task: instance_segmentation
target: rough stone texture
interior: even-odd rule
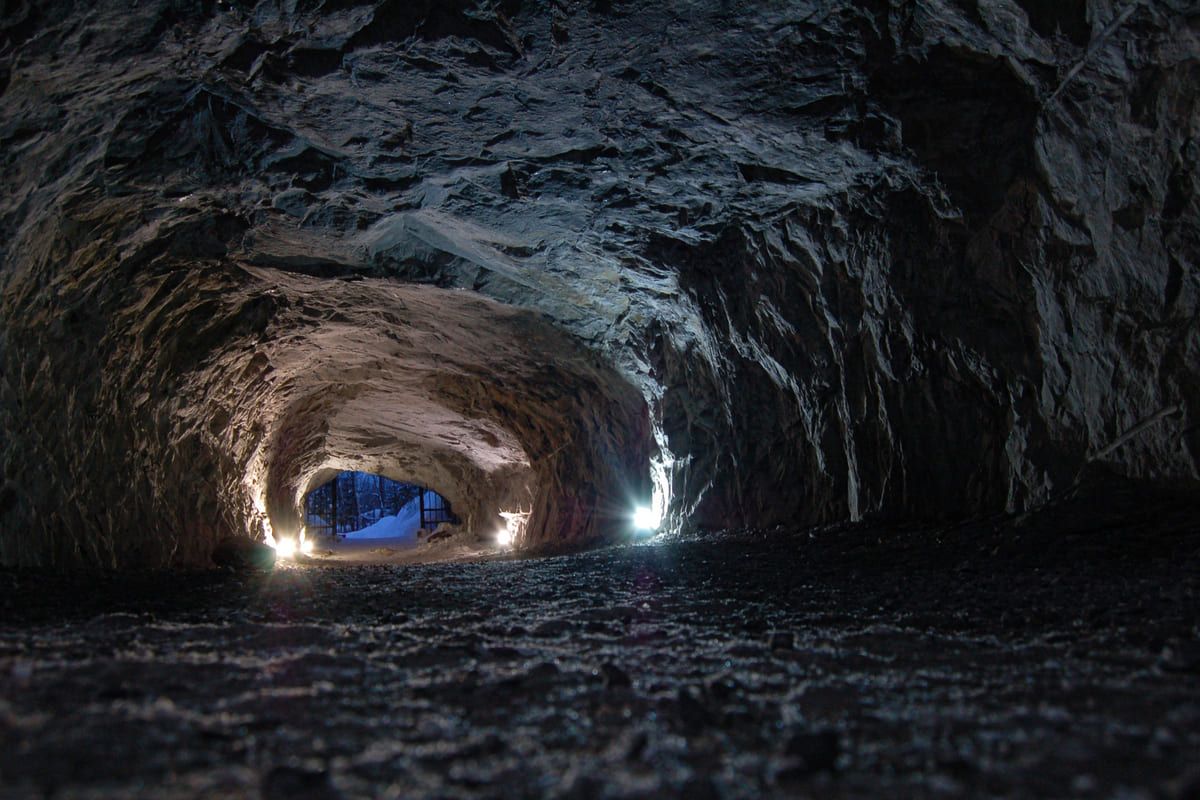
[[[7,797],[434,798],[556,797],[593,798],[919,797],[1192,798],[1200,784],[1196,755],[1200,747],[1200,571],[1196,508],[1169,517],[1151,506],[1108,528],[1072,517],[995,530],[990,526],[937,531],[861,528],[804,536],[785,549],[776,535],[627,547],[549,559],[409,567],[288,567],[269,574],[126,574],[89,583],[29,573],[0,574],[0,794]]]
[[[1084,479],[1093,466],[1194,493],[1200,473],[1200,331],[1198,311],[1200,8],[1188,0],[709,2],[206,2],[17,3],[0,24],[0,292],[0,558],[9,562],[202,563],[223,536],[260,535],[264,512],[286,527],[304,488],[323,469],[366,464],[408,478],[428,444],[404,414],[379,415],[384,402],[444,415],[446,444],[419,469],[479,512],[530,487],[537,499],[531,546],[616,536],[619,525],[591,523],[599,497],[644,496],[650,457],[670,527],[968,515],[1030,508]],[[385,349],[424,330],[433,341],[418,362],[474,351],[435,382],[387,388],[377,376],[414,363]],[[497,365],[532,352],[521,386],[499,387]],[[464,327],[430,331],[441,314],[463,319]],[[486,460],[506,466],[476,482]]]

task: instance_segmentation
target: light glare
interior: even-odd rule
[[[633,521],[634,526],[639,530],[652,531],[657,529],[660,523],[660,516],[653,508],[646,506],[639,506],[634,510]]]
[[[283,558],[291,558],[295,556],[296,552],[296,543],[294,539],[288,538],[279,538],[274,546],[278,557]]]
[[[502,509],[498,513],[505,521],[505,526],[497,530],[496,541],[498,546],[505,549],[513,547],[520,538],[525,529],[529,516],[531,512],[519,509],[515,511],[507,511]]]

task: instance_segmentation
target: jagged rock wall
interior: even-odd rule
[[[644,476],[652,455],[669,525],[799,524],[849,518],[956,517],[1033,507],[1101,465],[1121,475],[1195,492],[1200,458],[1197,157],[1200,11],[1194,2],[955,0],[763,3],[521,2],[160,2],[18,6],[4,22],[0,139],[3,157],[0,412],[5,482],[0,491],[0,553],[6,561],[202,562],[220,536],[254,534],[261,514],[285,521],[319,470],[352,463],[397,472],[431,445],[369,401],[343,415],[311,399],[333,384],[375,385],[381,327],[421,327],[365,296],[417,282],[457,299],[468,292],[523,309],[572,340],[536,350],[522,386],[547,394],[527,405],[511,392],[501,411],[473,412],[454,380],[378,394],[445,410],[453,442],[430,474],[470,476],[471,448],[504,453],[504,477],[466,503],[482,510],[523,482],[538,484],[543,546],[566,534],[577,544],[604,534],[588,515]],[[446,299],[444,313],[481,315],[430,353],[480,337],[510,365],[536,325],[489,338],[488,322],[514,312]],[[268,371],[321,375],[320,383],[271,393]],[[229,418],[242,427],[215,439],[187,426]],[[307,325],[298,298],[323,296],[318,325]],[[479,382],[497,374],[479,352],[467,359]],[[316,332],[338,326],[351,333],[325,348]],[[622,377],[586,360],[576,342],[608,361]],[[494,446],[465,424],[484,417]],[[553,407],[555,424],[519,423]],[[407,447],[370,449],[407,431]]]

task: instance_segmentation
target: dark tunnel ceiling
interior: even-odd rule
[[[18,3],[1,27],[0,369],[0,560],[12,563],[204,563],[216,542],[291,523],[309,481],[323,469],[368,469],[411,480],[435,470],[482,519],[520,496],[537,507],[529,546],[579,545],[612,538],[615,507],[656,487],[668,505],[667,528],[967,516],[1032,507],[1099,470],[1195,491],[1200,453],[1197,308],[1198,14],[1194,4],[1013,2],[577,3],[219,3],[110,1],[92,5]]]

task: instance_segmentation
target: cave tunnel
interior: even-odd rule
[[[356,470],[436,488],[456,510],[466,534],[490,534],[507,523],[502,514],[524,511],[529,516],[514,547],[557,549],[620,537],[625,498],[648,492],[651,443],[645,402],[629,383],[567,337],[531,315],[455,291],[416,286],[414,291],[365,280],[343,285],[353,298],[335,298],[325,282],[289,275],[299,292],[285,304],[299,327],[313,326],[302,335],[292,333],[291,320],[281,320],[280,356],[263,365],[272,377],[251,384],[253,395],[238,404],[257,415],[268,407],[281,409],[246,471],[250,497],[263,497],[267,527],[290,534],[299,529],[303,495],[336,470]],[[261,345],[227,366],[241,376],[264,351]],[[264,401],[260,393],[271,384],[279,394]]]
[[[446,0],[14,0],[0,6],[0,797],[1196,797],[1200,786],[1200,248],[1200,16],[1195,3],[1022,0],[693,0]]]

